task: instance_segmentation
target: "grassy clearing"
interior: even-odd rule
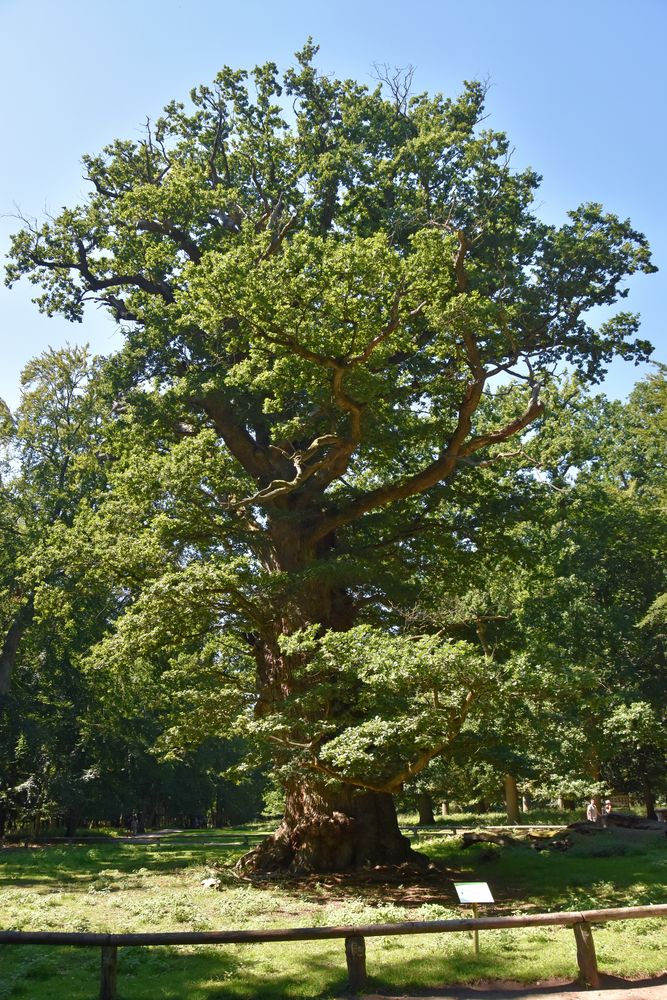
[[[195,930],[441,919],[460,914],[450,880],[418,892],[411,887],[346,886],[326,877],[304,884],[254,885],[228,877],[220,893],[200,885],[213,863],[234,861],[242,851],[205,845],[212,831],[193,831],[184,843],[119,843],[8,850],[0,854],[0,924],[3,928],[88,931]],[[667,901],[667,839],[644,834],[614,832],[581,839],[564,854],[519,848],[462,850],[460,838],[438,839],[419,846],[461,877],[489,881],[498,903],[492,912],[512,913]],[[343,941],[271,945],[182,948],[122,949],[119,960],[119,996],[124,1000],[222,1000],[226,998],[330,998],[342,995],[346,981]],[[528,982],[577,976],[572,930],[560,928],[483,933],[481,956],[475,960],[469,935],[458,934],[367,940],[368,965],[372,988],[404,990],[487,979],[507,979]],[[0,956],[0,1000],[16,999],[93,1000],[98,991],[98,950],[6,947]],[[661,974],[667,964],[667,920],[650,920],[610,924],[594,932],[601,969],[623,976]]]

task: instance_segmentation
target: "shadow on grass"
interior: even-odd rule
[[[342,950],[336,965],[323,955],[308,955],[307,968],[298,968],[292,973],[276,969],[248,950],[216,949],[179,949],[165,948],[122,948],[118,956],[118,1000],[224,1000],[278,1000],[282,998],[325,1000],[345,994],[346,986],[345,960]],[[98,949],[15,946],[4,949],[0,962],[0,1000],[90,1000],[99,993],[100,954]]]
[[[543,909],[595,908],[596,904],[622,906],[667,901],[667,837],[627,837],[624,832],[606,831],[589,842],[581,839],[572,849],[562,852],[532,850],[528,847],[509,847],[492,850],[482,847],[462,850],[459,844],[429,845],[429,853],[440,861],[460,868],[467,876],[486,881],[497,887],[496,898],[499,903],[519,901],[536,905]]]
[[[311,944],[178,949],[120,949],[118,1000],[239,1000],[313,997],[322,1000],[344,995],[346,975],[343,941],[324,947]],[[483,862],[476,850],[462,851],[453,844],[444,853],[448,866],[456,859],[466,871],[490,882],[498,897],[509,902],[521,901],[521,907],[564,909],[667,899],[667,855],[663,847],[650,846],[636,855],[591,858],[571,853],[543,853],[524,848],[503,848],[491,862]],[[459,947],[432,939],[432,945],[377,939],[368,940],[370,991],[423,992],[450,982],[477,982],[486,978],[534,981],[555,978],[568,981],[576,974],[575,946],[571,932],[559,933],[552,959],[547,960],[551,937],[543,930],[518,943],[500,931],[484,937],[481,956],[475,960],[468,940]],[[41,886],[45,892],[65,887],[70,891],[85,891],[104,871],[129,876],[154,875],[169,875],[205,865],[213,853],[204,846],[128,844],[104,844],[9,850],[0,854],[0,884]],[[99,988],[99,950],[9,946],[0,950],[0,1000],[92,1000]],[[256,908],[257,886],[244,885],[222,920],[247,919],[282,913],[273,898],[262,910]],[[323,880],[311,886],[312,902],[327,902],[335,896],[386,901],[387,888],[326,885]],[[309,898],[304,886],[268,880],[262,888],[284,891],[295,916]],[[617,961],[608,967],[623,973],[639,966],[616,957],[616,938],[606,945],[602,944]],[[213,852],[216,860],[232,861],[243,851]],[[659,941],[649,943],[657,960],[642,969],[657,969]],[[397,887],[405,896],[411,887]],[[639,925],[650,931],[649,920]]]
[[[84,888],[106,869],[113,869],[125,875],[135,874],[142,869],[152,874],[167,874],[205,865],[210,854],[204,847],[160,846],[149,844],[117,844],[111,843],[92,846],[75,846],[36,848],[9,848],[0,853],[0,885],[45,886],[52,882],[69,889]],[[215,850],[216,859],[233,860],[242,852]]]

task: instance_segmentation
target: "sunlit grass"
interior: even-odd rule
[[[82,931],[199,930],[347,924],[443,919],[462,913],[449,880],[438,888],[439,900],[406,906],[398,889],[390,897],[377,887],[345,888],[325,879],[304,886],[287,883],[254,885],[227,875],[219,892],[202,887],[201,880],[221,864],[234,861],[244,849],[206,845],[216,835],[207,830],[189,833],[185,842],[116,843],[6,850],[0,854],[0,924],[3,928]],[[510,913],[617,906],[667,901],[667,838],[607,833],[581,840],[568,852],[538,852],[527,848],[463,849],[459,836],[418,845],[461,877],[488,881],[498,903],[487,912]],[[346,974],[343,940],[329,942],[181,948],[125,948],[119,952],[119,1000],[212,1000],[256,998],[333,998],[344,993]],[[370,990],[423,990],[443,984],[505,979],[521,982],[577,978],[576,955],[572,929],[551,927],[483,932],[480,955],[474,956],[471,937],[465,933],[366,939]],[[0,999],[92,1000],[98,993],[99,950],[14,946],[0,949]],[[667,920],[654,919],[610,923],[594,930],[601,969],[620,976],[657,975],[667,968]]]

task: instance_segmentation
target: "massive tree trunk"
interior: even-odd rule
[[[285,787],[286,797],[284,818],[276,833],[243,858],[240,866],[256,872],[287,871],[294,873],[354,871],[367,866],[393,865],[422,860],[411,850],[409,840],[400,833],[392,794],[364,789],[343,782],[331,781],[306,764],[300,778],[291,778]],[[269,716],[292,695],[301,691],[299,654],[292,656],[282,655],[277,642],[260,643],[256,651],[259,675],[263,681],[255,711],[260,715]],[[297,745],[307,742],[310,728],[308,718],[303,718],[287,738]],[[276,763],[279,767],[289,761],[289,750],[277,744]],[[340,706],[343,713],[348,706]]]
[[[241,860],[241,867],[257,872],[288,871],[295,873],[355,871],[365,867],[393,866],[408,862],[424,865],[425,859],[411,849],[409,840],[400,833],[392,795],[384,793],[359,791],[348,786],[333,790],[317,787],[306,778],[288,789],[284,819],[275,834],[263,842]]]
[[[379,776],[371,789],[341,773],[339,780],[320,769],[312,739],[324,712],[332,723],[340,716],[342,728],[355,706],[349,694],[319,704],[312,699],[310,713],[293,720],[291,731],[274,733],[277,766],[294,773],[292,754],[295,748],[304,748],[300,776],[287,779],[285,815],[278,831],[240,861],[242,868],[258,872],[287,871],[298,873],[355,871],[368,866],[394,866],[409,862],[424,864],[426,859],[412,850],[408,839],[400,834],[392,793]],[[272,552],[265,564],[270,571],[290,577],[289,587],[278,596],[269,626],[251,637],[256,662],[259,696],[254,708],[257,716],[269,719],[294,697],[312,692],[312,677],[304,670],[309,653],[284,653],[280,639],[314,623],[323,631],[345,631],[354,626],[358,610],[348,589],[310,571],[318,561],[327,559],[337,543],[333,531],[314,545],[305,545],[296,518],[274,519],[271,525]],[[331,687],[336,687],[335,666],[331,666]]]
[[[361,789],[342,783],[327,784],[327,779],[313,770],[305,770],[301,779],[292,778],[287,786],[284,818],[277,832],[240,860],[244,869],[260,872],[287,871],[298,873],[315,872],[353,871],[368,865],[395,865],[419,857],[411,851],[408,839],[400,834],[392,796],[386,793]],[[253,640],[260,694],[254,710],[258,716],[268,717],[289,698],[303,690],[303,654],[287,655],[280,650],[280,638],[310,624],[317,624],[324,630],[344,631],[354,625],[355,607],[344,589],[311,579],[305,590],[295,589],[284,595],[274,622],[275,631],[258,634]],[[305,549],[295,526],[274,520],[272,527],[273,552],[268,568],[274,571],[300,574],[324,553]],[[286,738],[302,745],[308,742],[311,725],[317,721],[315,717],[300,719],[298,728]],[[276,761],[279,766],[289,759],[289,749],[277,745]],[[329,551],[334,542],[331,536],[324,545]],[[344,713],[349,706],[341,704],[340,711]]]

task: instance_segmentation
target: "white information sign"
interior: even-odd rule
[[[479,903],[489,903],[494,902],[489,886],[486,882],[459,882],[454,884],[460,903],[474,904]]]

